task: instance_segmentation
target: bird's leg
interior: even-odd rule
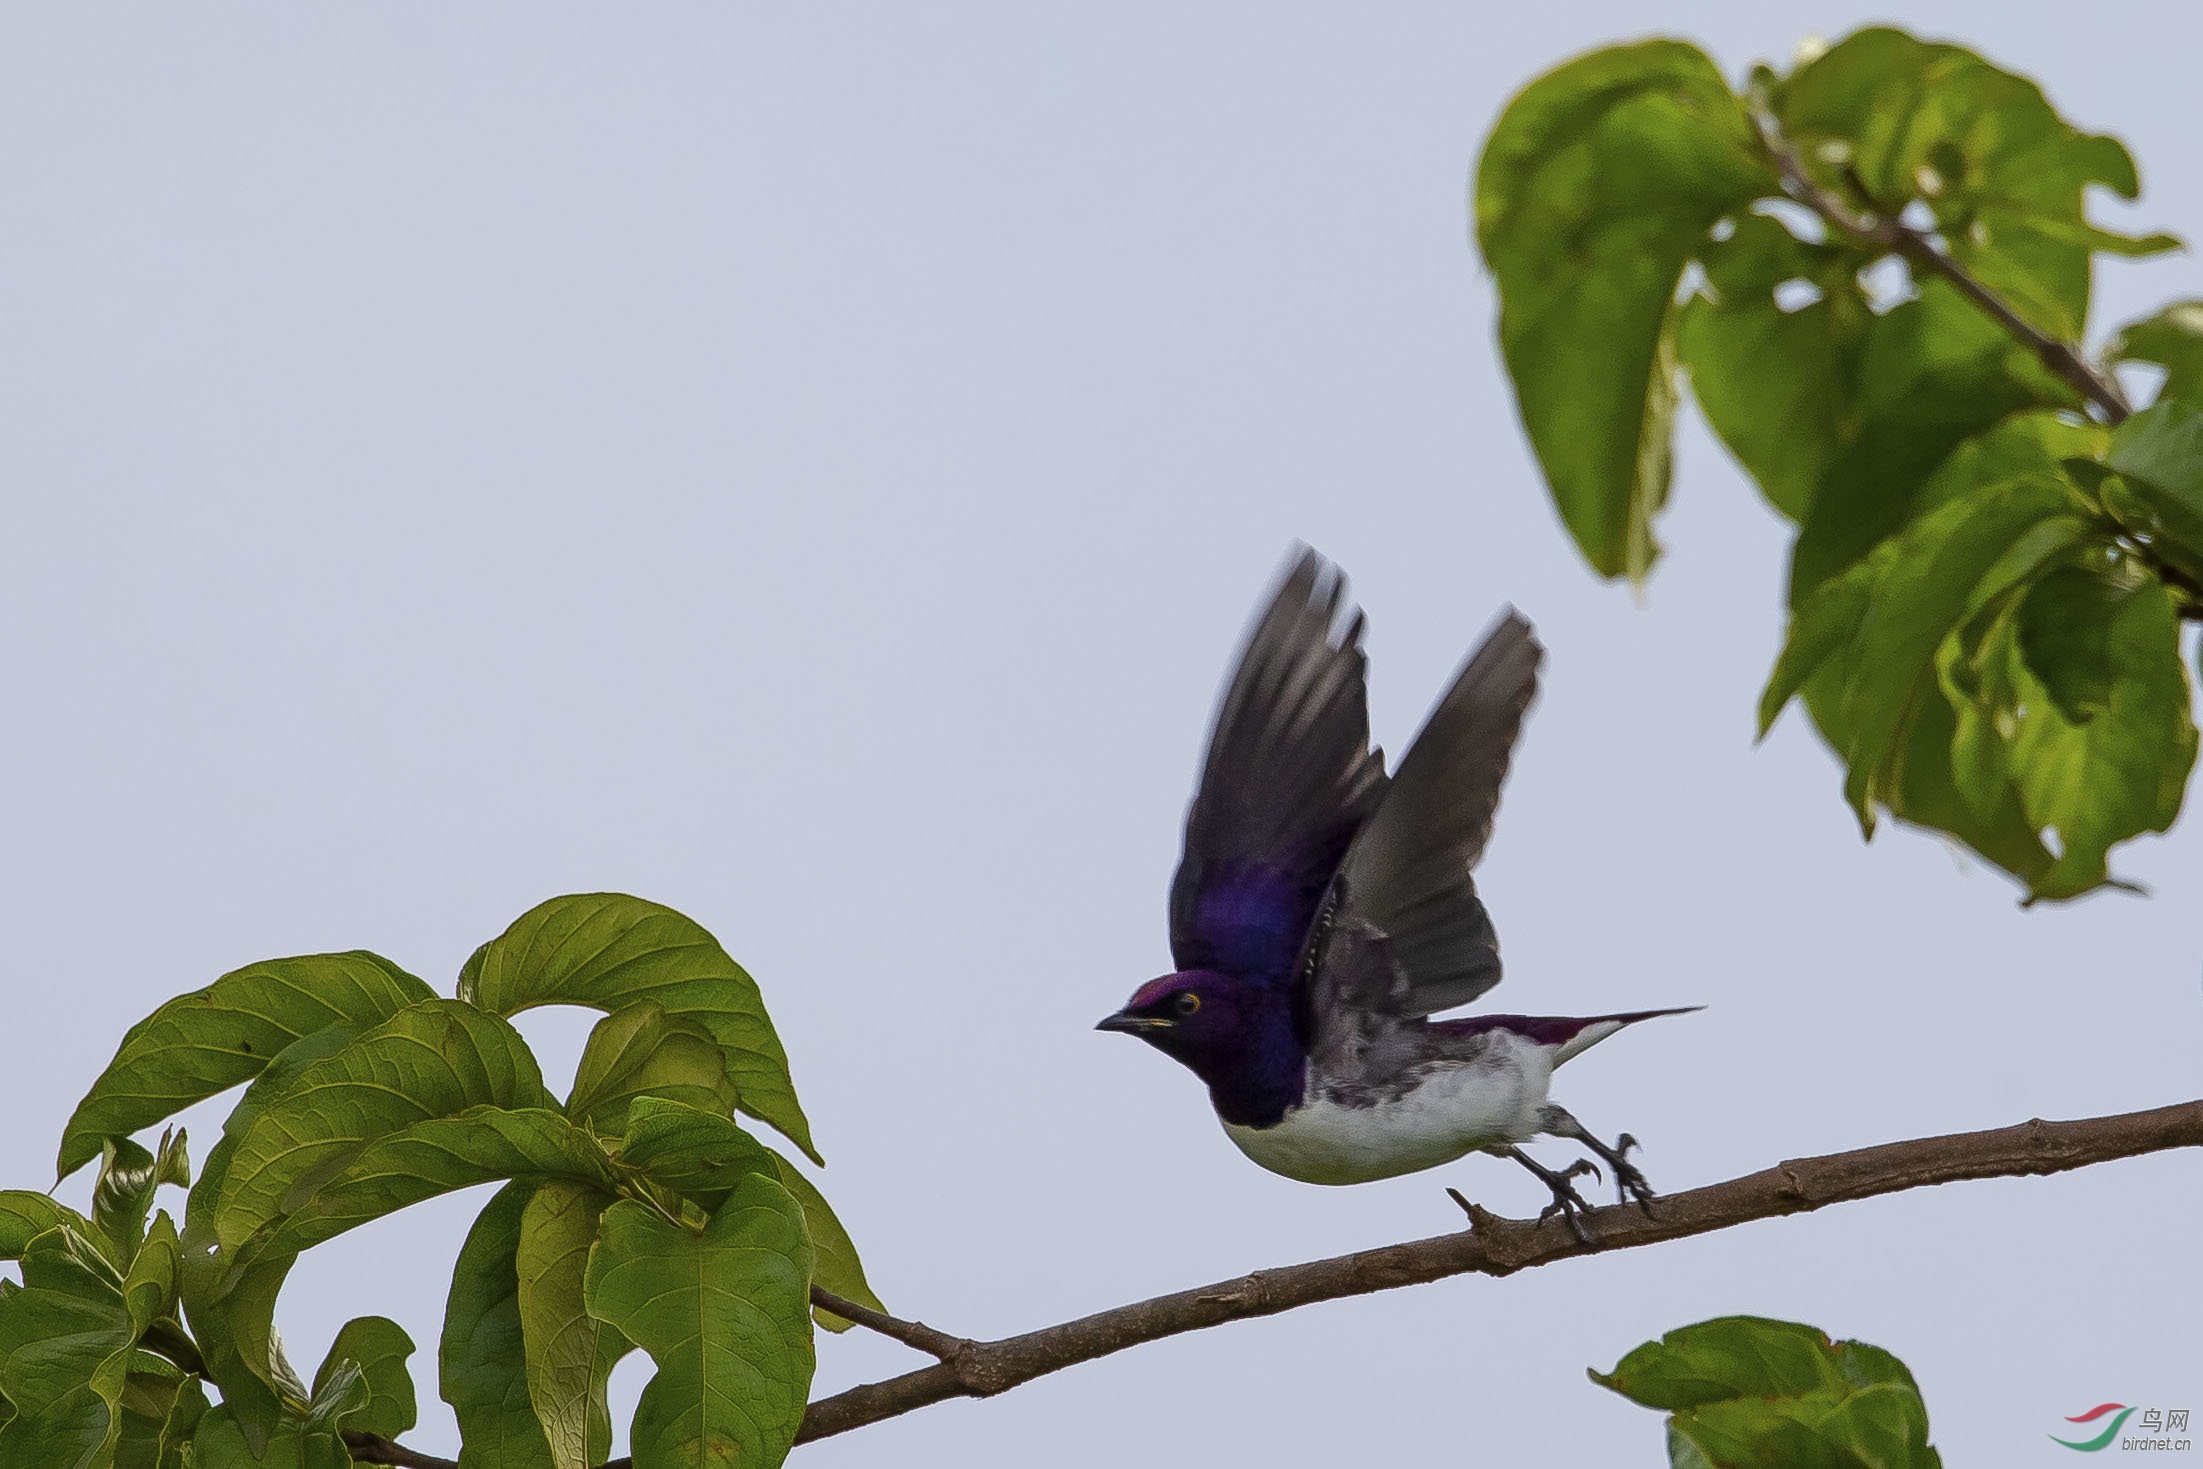
[[[1573,1187],[1572,1178],[1585,1175],[1599,1177],[1599,1170],[1587,1160],[1578,1159],[1559,1172],[1547,1169],[1515,1145],[1486,1150],[1496,1155],[1513,1159],[1537,1176],[1551,1191],[1554,1201],[1539,1214],[1539,1224],[1558,1213],[1564,1216],[1577,1239],[1585,1245],[1595,1247],[1597,1243],[1582,1218],[1591,1208]]]
[[[1562,1107],[1548,1104],[1540,1110],[1540,1127],[1546,1133],[1578,1141],[1600,1157],[1616,1173],[1618,1200],[1624,1204],[1634,1200],[1647,1217],[1652,1217],[1652,1202],[1658,1197],[1640,1170],[1626,1160],[1627,1153],[1640,1145],[1630,1134],[1622,1133],[1613,1147],[1607,1146]]]

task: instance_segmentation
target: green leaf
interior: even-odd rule
[[[121,1395],[121,1426],[116,1445],[115,1469],[185,1469],[182,1453],[208,1406],[200,1381],[143,1350],[134,1356]]]
[[[801,1422],[813,1364],[808,1298],[811,1259],[800,1206],[778,1182],[761,1174],[746,1176],[700,1234],[668,1223],[638,1201],[622,1201],[606,1211],[587,1268],[585,1288],[589,1310],[650,1353],[658,1369],[639,1401],[630,1436],[636,1469],[690,1469],[707,1464],[776,1465],[782,1462]]]
[[[416,1347],[407,1333],[394,1321],[376,1315],[349,1320],[335,1338],[313,1382],[313,1400],[323,1401],[341,1364],[352,1363],[365,1390],[356,1406],[347,1411],[335,1426],[395,1437],[411,1429],[418,1419],[415,1391],[406,1362]]]
[[[21,1260],[32,1240],[47,1231],[67,1226],[89,1238],[95,1233],[92,1225],[81,1214],[43,1194],[25,1190],[0,1190],[0,1260]]]
[[[367,1145],[342,1171],[322,1182],[285,1218],[266,1243],[267,1250],[299,1252],[359,1225],[432,1196],[486,1182],[523,1178],[563,1177],[608,1190],[619,1184],[611,1160],[596,1140],[557,1111],[546,1108],[503,1109],[477,1105],[454,1117],[424,1119]]]
[[[93,1190],[93,1224],[114,1247],[112,1254],[118,1260],[129,1260],[137,1251],[160,1177],[156,1156],[128,1138],[112,1138],[103,1141],[102,1165]]]
[[[2166,375],[2159,391],[2158,402],[2178,401],[2203,406],[2203,300],[2190,299],[2171,303],[2152,316],[2123,327],[2109,341],[2103,355],[2107,367],[2129,362],[2149,363],[2164,367]]]
[[[515,1183],[500,1191],[481,1212],[461,1248],[453,1274],[439,1354],[441,1396],[455,1411],[463,1443],[461,1469],[552,1469],[551,1453],[530,1401],[516,1264],[522,1217],[535,1183]]]
[[[2030,820],[2059,837],[2058,860],[2032,887],[2033,898],[2069,898],[2108,880],[2106,853],[2111,846],[2145,831],[2167,831],[2178,813],[2198,748],[2186,671],[2179,652],[2179,617],[2163,584],[2117,564],[2064,569],[2034,585],[2022,607],[2010,665],[2009,750],[2015,779]]]
[[[264,1447],[256,1452],[242,1423],[227,1402],[212,1408],[200,1420],[193,1441],[196,1469],[352,1469],[353,1462],[338,1432],[325,1418],[318,1422],[299,1415],[285,1416],[264,1441]],[[357,1373],[346,1372],[343,1386],[358,1387]],[[342,1400],[322,1404],[324,1414],[341,1409]]]
[[[179,1295],[180,1250],[175,1225],[165,1210],[157,1214],[131,1264],[122,1286],[123,1302],[137,1334],[142,1336],[156,1320],[175,1314]]]
[[[1864,825],[1871,831],[1873,803],[1890,799],[1884,765],[1934,677],[1937,648],[1972,611],[2081,539],[2089,530],[2071,493],[2054,480],[2029,476],[1989,486],[1940,506],[1888,541],[1844,577],[1821,588],[1794,619],[1790,638],[1762,703],[1763,718],[1768,716],[1840,649],[1842,678],[1829,733],[1851,769],[1847,792]],[[2015,546],[2025,553],[2014,563],[2005,560]]]
[[[268,1101],[237,1138],[212,1206],[215,1234],[224,1247],[233,1249],[306,1202],[318,1186],[344,1170],[367,1145],[427,1119],[454,1117],[471,1107],[554,1108],[530,1050],[507,1022],[462,1001],[429,999],[405,1008],[334,1053],[305,1067],[281,1094]]]
[[[191,1186],[192,1179],[187,1130],[180,1128],[165,1129],[156,1154],[155,1167],[155,1180],[157,1184],[168,1184],[187,1189]]]
[[[778,1129],[819,1162],[790,1078],[785,1054],[754,981],[700,925],[669,908],[622,894],[585,894],[552,899],[531,910],[469,959],[457,983],[460,997],[505,1017],[544,1003],[578,1004],[613,1013],[640,999],[653,999],[670,1015],[694,1016],[723,1047],[742,1111]]]
[[[848,1301],[885,1313],[886,1308],[868,1284],[855,1244],[816,1186],[785,1158],[772,1154],[776,1177],[801,1206],[813,1251],[813,1284]],[[814,1320],[827,1330],[838,1332],[848,1330],[852,1323],[824,1310],[814,1310]]]
[[[1672,1464],[1724,1469],[1780,1464],[1785,1469],[1940,1469],[1940,1458],[1929,1445],[1926,1409],[1908,1371],[1886,1351],[1857,1342],[1833,1342],[1813,1328],[1755,1317],[1727,1317],[1678,1329],[1627,1354],[1610,1374],[1590,1373],[1593,1380],[1641,1404],[1668,1412]]]
[[[2032,463],[2040,457],[2031,440],[2059,432],[2054,414],[2021,410],[2076,406],[2076,396],[1948,283],[1938,278],[1921,283],[1918,296],[1873,321],[1859,349],[1856,396],[1841,408],[1847,423],[1844,445],[1822,471],[1793,550],[1789,601],[1795,610],[1827,579],[1843,571],[1935,505],[1988,480],[1989,472],[1951,468],[1966,455],[2021,453]],[[2025,426],[2016,445],[2003,427],[2008,419]],[[2067,425],[2064,431],[2085,436],[2089,430]]]
[[[112,1266],[89,1238],[64,1225],[33,1238],[22,1255],[23,1286],[0,1297],[0,1393],[15,1410],[0,1428],[0,1464],[82,1469],[109,1461],[121,1428],[121,1398],[141,1324],[135,1323]]]
[[[339,1023],[322,1028],[286,1046],[251,1083],[224,1123],[224,1135],[211,1151],[197,1184],[192,1188],[182,1240],[182,1287],[185,1304],[211,1379],[221,1388],[229,1422],[257,1449],[264,1449],[279,1420],[283,1401],[269,1383],[281,1381],[301,1405],[307,1392],[283,1359],[279,1343],[264,1336],[241,1344],[230,1322],[233,1315],[267,1320],[289,1265],[248,1275],[234,1270],[236,1251],[220,1247],[213,1219],[238,1139],[251,1128],[267,1105],[284,1094],[305,1070],[349,1046],[357,1034],[351,1025]],[[219,1438],[228,1428],[209,1428]]]
[[[528,1201],[522,1217],[515,1259],[529,1396],[549,1445],[554,1469],[590,1469],[607,1458],[612,1434],[605,1390],[612,1364],[629,1348],[614,1329],[590,1315],[584,1303],[583,1281],[590,1249],[598,1241],[600,1216],[613,1201],[611,1194],[576,1181],[553,1179],[542,1183]]]
[[[2150,489],[2191,516],[2203,517],[2203,408],[2179,399],[2165,399],[2130,417],[2113,432],[2105,463],[2120,475]]]
[[[1892,28],[1870,28],[1856,33],[1795,72],[1773,94],[1781,126],[1819,182],[1873,213],[1895,216],[1915,201],[1930,210],[1953,258],[2039,328],[2062,341],[2082,338],[2089,298],[2092,251],[2145,255],[2178,245],[2169,235],[2132,240],[2090,225],[2083,210],[2086,187],[2099,183],[2130,199],[2139,193],[2132,159],[2117,139],[2083,134],[2059,117],[2033,81],[2001,70],[1961,47],[1923,42]]]
[[[586,1186],[609,1189],[619,1182],[611,1162],[592,1137],[553,1110],[476,1107],[452,1119],[428,1119],[368,1145],[343,1172],[319,1186],[292,1214],[240,1246],[211,1306],[247,1362],[262,1361],[262,1344],[272,1341],[272,1312],[276,1293],[299,1253],[357,1225],[433,1195],[489,1181],[517,1178],[579,1178]]]
[[[670,1016],[655,1000],[643,999],[622,1008],[595,1025],[585,1046],[567,1104],[568,1115],[614,1137],[625,1130],[629,1103],[641,1095],[669,1099],[723,1114],[734,1111],[738,1099],[721,1049],[709,1030],[693,1016]]]
[[[1876,579],[1865,617],[1853,641],[1853,660],[1845,691],[1845,712],[1851,738],[1845,754],[1852,770],[1846,791],[1863,822],[1871,823],[1871,802],[1889,800],[1889,784],[1879,778],[1883,762],[1899,742],[1904,726],[1934,681],[1936,650],[1967,616],[2085,538],[2090,529],[2059,485],[2023,478],[1938,508],[1894,540],[1894,551]],[[2025,553],[2015,561],[2007,558],[2014,546]]]
[[[1591,1373],[1592,1380],[1646,1407],[1675,1412],[1735,1398],[1799,1396],[1819,1389],[1839,1387],[1845,1382],[1825,1333],[1802,1324],[1748,1316],[1731,1316],[1679,1328],[1630,1352],[1608,1374]]]
[[[1694,47],[1668,40],[1591,52],[1534,81],[1507,106],[1482,153],[1475,194],[1478,239],[1501,296],[1500,343],[1525,428],[1565,522],[1588,560],[1601,575],[1643,578],[1657,553],[1649,525],[1668,493],[1670,415],[1675,401],[1669,312],[1682,271],[1718,219],[1779,188],[1742,107],[1711,61]]]
[[[698,1201],[708,1210],[715,1209],[745,1175],[778,1176],[774,1154],[729,1118],[675,1101],[645,1097],[634,1100],[620,1151],[620,1164],[648,1175],[652,1180]]]
[[[1704,286],[1678,310],[1676,335],[1677,353],[1709,425],[1755,480],[1773,507],[1793,521],[1803,520],[1822,477],[1853,437],[1859,359],[1867,337],[1880,326],[1856,280],[1859,252],[1799,240],[1771,218],[1751,213],[1735,218],[1730,236],[1701,250],[1706,276]],[[1811,287],[1816,299],[1787,310],[1777,290],[1798,285]]]
[[[376,955],[356,952],[272,960],[229,973],[207,988],[171,1000],[129,1030],[115,1056],[77,1108],[64,1132],[56,1174],[63,1178],[99,1154],[105,1138],[129,1135],[258,1074],[274,1056],[304,1035],[336,1023],[363,1029],[434,993],[424,983]]]

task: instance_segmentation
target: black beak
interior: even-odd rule
[[[1138,1034],[1172,1027],[1173,1022],[1166,1018],[1139,1016],[1120,1011],[1105,1018],[1096,1025],[1096,1030]]]

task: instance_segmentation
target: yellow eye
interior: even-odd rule
[[[1188,991],[1179,993],[1174,999],[1174,1009],[1179,1016],[1190,1016],[1198,1011],[1201,1003],[1200,998],[1196,993]]]

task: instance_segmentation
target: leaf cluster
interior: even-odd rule
[[[1794,534],[1789,579],[1790,632],[1759,709],[1762,732],[1795,697],[1846,765],[1845,796],[1868,836],[1882,814],[1949,834],[2022,882],[2030,899],[2072,897],[2107,883],[2112,846],[2175,820],[2198,745],[2179,627],[2203,612],[2203,306],[2185,302],[2119,330],[2093,364],[2081,354],[2096,254],[2151,255],[2178,243],[2163,234],[2131,239],[2091,223],[2083,206],[2092,187],[2135,198],[2139,180],[2123,144],[2072,127],[2033,84],[1962,48],[1873,27],[1733,89],[1697,47],[1665,39],[1593,52],[1538,78],[1508,105],[1485,148],[1476,183],[1477,234],[1501,296],[1499,340],[1526,431],[1566,527],[1598,573],[1642,580],[1659,554],[1652,527],[1669,494],[1674,413],[1684,390]],[[2165,370],[2157,402],[2133,416],[2109,369],[2136,361]]]
[[[878,1309],[849,1236],[806,1176],[737,1121],[737,1113],[764,1121],[817,1161],[782,1049],[754,981],[700,925],[670,909],[620,894],[558,897],[531,910],[467,961],[451,999],[372,953],[319,954],[252,965],[169,1002],[132,1029],[64,1129],[58,1176],[101,1159],[89,1218],[40,1193],[0,1192],[0,1259],[21,1261],[22,1284],[0,1280],[0,1463],[95,1469],[329,1469],[352,1462],[344,1434],[398,1435],[415,1423],[410,1340],[393,1321],[364,1316],[342,1329],[309,1386],[289,1363],[273,1321],[281,1284],[304,1250],[422,1199],[487,1182],[505,1183],[479,1215],[456,1261],[438,1360],[441,1393],[460,1419],[465,1464],[515,1469],[589,1469],[609,1453],[608,1377],[637,1348],[656,1364],[631,1431],[635,1463],[647,1469],[712,1462],[779,1463],[800,1425],[813,1365],[811,1287]],[[511,1015],[542,1003],[601,1010],[566,1098],[552,1096]],[[181,1132],[148,1151],[132,1135],[240,1083],[246,1086],[194,1183]],[[153,1205],[162,1184],[189,1189],[182,1227]]]
[[[1629,1352],[1610,1373],[1590,1372],[1591,1379],[1633,1401],[1668,1413],[1668,1448],[1673,1469],[1750,1469],[1778,1465],[1786,1469],[1941,1469],[1940,1455],[1928,1443],[1928,1416],[1915,1380],[1903,1363],[1884,1349],[1855,1341],[1834,1342],[1814,1327],[1750,1316],[1731,1316],[1680,1328]]]

